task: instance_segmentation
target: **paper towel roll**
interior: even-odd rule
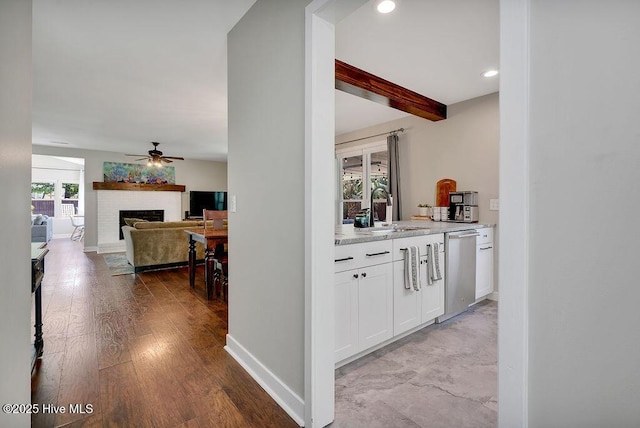
[[[387,205],[386,208],[385,222],[388,223],[392,223],[393,221],[392,216],[393,210],[393,206],[391,205]]]

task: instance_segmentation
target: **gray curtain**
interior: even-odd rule
[[[397,134],[393,133],[387,137],[388,153],[388,176],[389,188],[388,186],[389,193],[393,198],[393,220],[402,220],[400,181],[399,170],[400,172],[398,145],[399,138]]]

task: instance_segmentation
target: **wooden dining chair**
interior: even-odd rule
[[[220,297],[221,293],[224,301],[228,300],[227,294],[228,292],[228,254],[226,250],[226,244],[219,244],[213,249],[206,249],[213,252],[213,259],[209,258],[212,263],[205,263],[205,281],[208,275],[212,275],[212,281],[215,286],[216,297]],[[226,227],[225,223],[228,218],[227,210],[211,210],[203,209],[203,217],[205,233],[207,229],[221,229]]]
[[[225,227],[224,224],[228,217],[227,210],[210,210],[204,209],[203,212],[204,227],[207,229],[213,228],[214,229],[221,229]]]

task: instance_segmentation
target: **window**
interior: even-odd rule
[[[55,184],[52,182],[35,182],[31,184],[32,214],[41,214],[53,217],[54,215],[54,208]]]
[[[62,189],[64,194],[61,200],[61,208],[60,216],[66,217],[69,215],[75,215],[78,211],[78,203],[79,183],[66,183],[62,182]]]
[[[387,187],[388,183],[388,158],[386,142],[378,142],[372,144],[336,150],[337,168],[338,175],[337,180],[339,187],[338,218],[342,219],[342,223],[352,223],[355,216],[359,210],[370,206],[371,191],[378,186]],[[385,221],[386,211],[386,192],[379,191],[374,194],[374,219],[378,221]]]
[[[85,180],[84,171],[84,159],[32,154],[31,183],[32,213],[45,215],[55,218],[54,223],[63,228],[57,231],[63,233],[66,226],[71,227],[69,217],[73,215],[84,214],[84,184]]]
[[[68,217],[78,212],[79,194],[79,183],[61,183],[60,181],[50,182],[45,181],[43,182],[32,182],[31,187],[31,198],[32,214],[39,214],[46,215],[50,217]]]
[[[64,191],[64,195],[63,199],[66,200],[78,200],[79,184],[75,183],[62,183],[62,186]]]

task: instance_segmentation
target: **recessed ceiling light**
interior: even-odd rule
[[[488,70],[482,74],[482,76],[487,78],[489,77],[493,77],[499,74],[498,70]]]
[[[384,0],[377,4],[377,11],[384,14],[392,12],[395,8],[395,2],[391,0]]]

